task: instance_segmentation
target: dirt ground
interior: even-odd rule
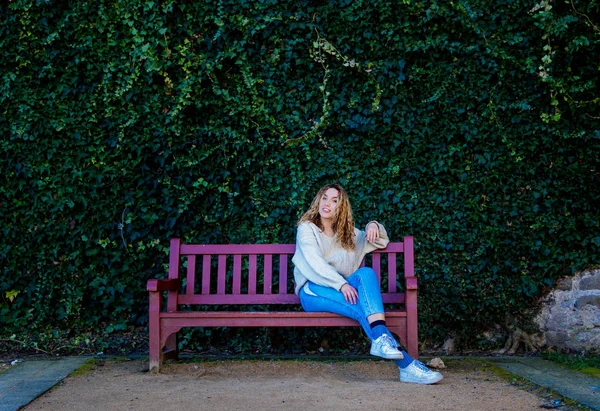
[[[526,383],[505,379],[494,372],[493,368],[476,361],[458,360],[447,362],[448,368],[444,370],[444,381],[432,386],[399,383],[396,365],[386,361],[337,361],[245,360],[193,361],[185,363],[173,363],[165,366],[160,374],[152,374],[147,371],[147,361],[109,359],[97,362],[85,372],[79,371],[24,408],[26,410],[196,410],[327,410],[332,409],[355,410],[468,410],[521,411],[552,408],[553,395]],[[579,409],[561,405],[560,410]]]

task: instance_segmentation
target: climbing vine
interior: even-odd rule
[[[584,0],[500,1],[311,1],[290,2],[226,0],[199,2],[109,0],[66,3],[53,0],[16,0],[0,4],[0,145],[3,155],[0,164],[0,319],[3,334],[19,336],[38,333],[49,336],[93,331],[116,332],[147,325],[145,281],[166,273],[170,237],[201,243],[293,243],[296,222],[320,185],[336,180],[347,186],[358,224],[374,218],[384,223],[395,240],[407,234],[416,238],[421,339],[441,342],[450,333],[473,345],[487,328],[536,305],[537,299],[560,277],[600,262],[599,105],[598,72],[600,4]]]

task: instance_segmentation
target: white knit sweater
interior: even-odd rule
[[[337,234],[330,238],[312,222],[304,222],[297,227],[296,250],[292,260],[294,264],[295,291],[296,295],[308,280],[315,284],[340,290],[343,285],[347,283],[346,279],[359,268],[364,256],[373,250],[385,248],[389,242],[386,230],[381,224],[377,223],[379,227],[379,239],[374,243],[369,243],[366,238],[366,232],[355,228],[355,249],[351,251],[344,249],[339,241]]]

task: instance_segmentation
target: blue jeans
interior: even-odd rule
[[[300,291],[299,295],[302,307],[308,312],[332,312],[355,320],[361,325],[370,340],[373,340],[370,325],[366,318],[373,314],[383,314],[384,310],[382,301],[379,281],[373,269],[368,267],[361,267],[346,279],[349,284],[358,290],[358,300],[357,304],[353,304],[346,302],[342,293],[334,288],[317,285],[309,281],[308,284],[309,292],[305,291],[305,285]],[[388,330],[388,334],[393,338],[391,334]],[[317,295],[311,295],[310,292],[311,292]]]

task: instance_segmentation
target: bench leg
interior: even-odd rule
[[[407,351],[411,357],[415,359],[419,359],[418,342],[418,328],[415,323],[415,326],[409,328],[407,339]]]
[[[149,304],[149,371],[157,370],[157,373],[160,369],[162,357],[161,355],[161,351],[160,314],[160,309],[161,297],[159,292],[150,292],[149,299],[150,299]]]
[[[407,347],[407,351],[413,358],[418,359],[419,352],[418,349],[418,320],[417,301],[416,290],[408,290],[406,298],[406,308],[407,312],[406,323]]]
[[[411,327],[409,319],[388,318],[387,323],[388,329],[399,337],[402,346],[412,358],[417,359],[419,354],[418,349],[418,330],[416,322],[415,320]]]
[[[158,347],[153,348],[151,342],[150,346],[151,344],[149,351],[149,370],[152,372],[159,372],[162,361],[160,350],[160,348]]]

